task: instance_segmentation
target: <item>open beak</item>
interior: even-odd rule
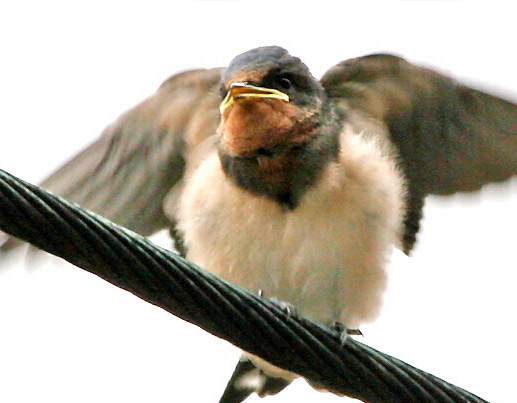
[[[228,92],[226,96],[220,105],[220,113],[222,114],[225,109],[226,109],[236,100],[244,98],[261,98],[278,99],[289,103],[289,96],[286,94],[275,89],[254,86],[243,83],[233,83],[230,87]]]

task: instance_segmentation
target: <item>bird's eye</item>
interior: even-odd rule
[[[284,77],[283,77],[278,80],[278,82],[279,84],[282,89],[287,90],[291,88],[292,87],[292,83],[288,78]]]

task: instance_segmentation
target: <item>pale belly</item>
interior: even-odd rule
[[[254,195],[237,187],[222,173],[217,156],[213,156],[202,164],[184,191],[179,208],[179,228],[184,234],[188,252],[187,257],[201,266],[254,292],[262,291],[265,298],[276,298],[293,304],[298,314],[323,324],[339,321],[350,327],[355,327],[378,316],[386,283],[385,266],[396,238],[400,216],[400,192],[393,196],[381,185],[372,187],[371,181],[358,181],[343,174],[343,166],[337,163],[330,167],[314,188],[308,191],[297,208],[292,211],[283,208],[271,200]]]

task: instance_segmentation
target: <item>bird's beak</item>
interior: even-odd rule
[[[253,86],[248,84],[242,83],[232,83],[226,96],[220,105],[220,113],[222,114],[224,110],[228,108],[235,100],[245,98],[261,98],[278,99],[289,103],[289,96],[286,94],[275,89]]]

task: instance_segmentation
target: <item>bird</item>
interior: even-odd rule
[[[504,181],[517,173],[517,106],[511,102],[467,86],[439,72],[413,64],[394,54],[373,54],[346,60],[330,68],[318,81],[305,64],[280,46],[269,46],[251,49],[235,57],[226,68],[200,69],[176,74],[164,82],[156,93],[127,112],[105,130],[100,138],[65,164],[40,185],[142,235],[150,235],[163,228],[169,228],[176,251],[218,275],[282,304],[291,312],[330,327],[353,329],[375,319],[380,312],[390,254],[394,246],[409,254],[416,243],[425,197],[430,194],[446,195],[480,189],[485,183]],[[261,396],[278,393],[298,376],[244,352],[220,400],[224,403],[242,401],[254,392]]]

